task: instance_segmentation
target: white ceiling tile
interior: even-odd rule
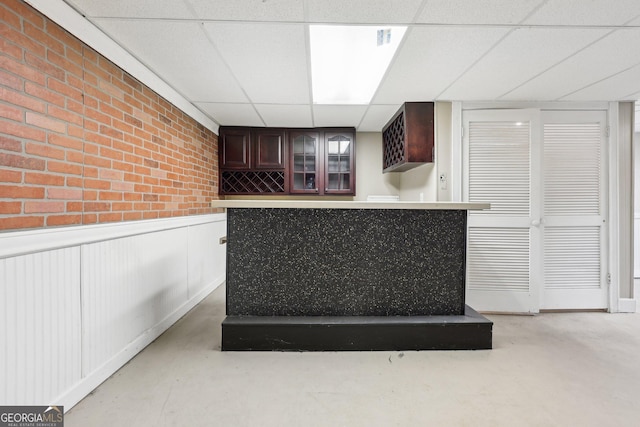
[[[513,31],[483,58],[440,96],[445,99],[484,100],[491,100],[496,99],[562,60],[606,34],[609,30],[562,29],[518,28]]]
[[[112,37],[135,53],[138,58],[162,78],[191,101],[246,102],[246,97],[198,24],[189,22],[147,21],[142,22],[115,20],[105,20],[97,19],[97,23],[104,30],[113,35]]]
[[[384,126],[400,108],[401,104],[395,104],[393,105],[370,105],[361,123],[358,127],[358,131],[380,132]]]
[[[308,22],[316,22],[325,23],[329,22],[346,23],[379,23],[383,24],[406,23],[412,22],[423,0],[312,0],[308,2]]]
[[[263,104],[255,104],[256,108],[268,127],[313,127],[311,108],[309,105],[285,105]]]
[[[321,127],[342,126],[357,127],[361,120],[366,110],[367,106],[361,105],[313,105],[314,126]]]
[[[358,126],[360,131],[379,131],[402,102],[441,100],[545,100],[613,100],[634,98],[640,89],[634,68],[640,60],[640,0],[407,0],[66,0],[173,87],[217,121],[226,125],[281,126]],[[414,22],[375,95],[371,107],[312,105],[307,40],[304,22],[388,25]],[[603,32],[620,25],[630,26],[596,42]],[[515,25],[521,28],[507,36]]]
[[[472,64],[509,31],[504,28],[435,27],[418,27],[411,29],[385,77],[373,100],[377,104],[400,104],[406,101],[432,101]]]
[[[265,125],[260,118],[251,104],[214,103],[198,102],[194,104],[214,120],[222,126],[257,126],[261,127]]]
[[[168,18],[175,19],[194,18],[194,16],[183,0],[111,0],[107,1],[103,0],[65,0],[71,5],[88,17],[118,17],[141,18]]]
[[[304,29],[304,25],[282,24],[257,24],[206,23],[204,26],[252,102],[259,103],[292,104],[300,104],[309,102],[309,89]]]
[[[583,0],[549,0],[529,18],[525,22],[526,24],[539,25],[620,25],[640,15],[640,1],[636,0],[616,0],[613,2],[610,0],[590,0],[587,2]]]
[[[297,0],[187,0],[183,0],[191,5],[199,18],[204,19],[242,21],[270,21],[293,22],[302,22],[304,19],[304,12],[303,1]]]
[[[633,100],[637,99],[637,92],[640,91],[640,65],[632,68],[580,90],[561,99],[563,101],[595,101],[599,100],[608,101],[613,99],[618,100]]]
[[[607,78],[640,62],[638,46],[640,46],[640,29],[625,29],[617,31],[570,57],[561,63],[502,97],[503,100],[556,100],[603,79]]]
[[[417,21],[421,23],[472,24],[516,24],[523,20],[526,16],[540,4],[542,0],[487,0],[470,2],[469,0],[428,0],[425,7]]]

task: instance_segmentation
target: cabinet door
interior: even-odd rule
[[[226,169],[249,169],[251,160],[250,139],[250,129],[225,129],[220,132],[221,161],[220,167]]]
[[[255,169],[285,169],[285,142],[284,131],[279,129],[271,129],[269,130],[256,130],[254,134],[255,156]]]
[[[290,133],[290,156],[291,160],[290,167],[290,193],[307,193],[318,194],[321,187],[321,182],[322,176],[319,168],[320,148],[319,144],[320,140],[318,132],[311,132],[299,131]]]
[[[355,172],[354,167],[355,141],[353,132],[327,132],[325,135],[325,163],[324,194],[355,194]]]

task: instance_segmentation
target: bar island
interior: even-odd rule
[[[437,202],[391,202],[229,200],[211,202],[213,208],[225,208],[227,212],[227,245],[226,318],[222,324],[222,351],[252,350],[315,351],[368,350],[491,349],[493,323],[465,304],[465,278],[467,211],[473,209],[488,209],[490,204]]]

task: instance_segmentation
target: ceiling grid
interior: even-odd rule
[[[474,2],[462,0],[242,0],[111,0],[50,0],[56,3],[67,3],[140,61],[212,120],[222,125],[307,127],[318,126],[355,126],[360,131],[379,131],[402,103],[408,101],[611,101],[634,100],[640,93],[640,4],[637,0],[617,0],[614,6],[609,0],[489,0]],[[319,105],[313,101],[309,35],[310,24],[390,26],[403,25],[409,27],[370,102],[358,105]]]

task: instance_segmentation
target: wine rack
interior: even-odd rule
[[[285,193],[285,171],[222,171],[221,190],[221,194],[255,194],[278,193]]]

